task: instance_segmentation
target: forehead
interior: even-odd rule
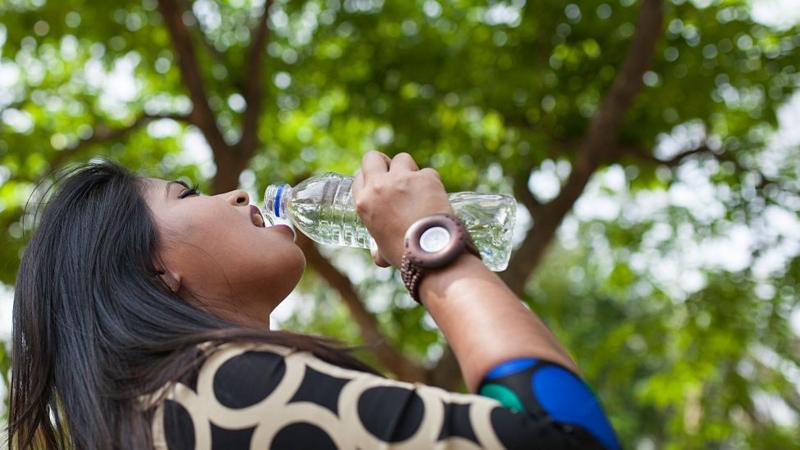
[[[147,178],[142,178],[141,181],[143,185],[145,193],[150,195],[154,195],[160,192],[163,196],[164,191],[170,181],[158,178]]]
[[[142,178],[141,181],[143,185],[143,192],[145,199],[151,207],[167,202],[179,188],[187,185],[181,181],[172,181],[156,178]]]
[[[189,184],[182,180],[168,180],[157,178],[151,178],[143,178],[140,180],[144,183],[146,190],[158,191],[162,194],[166,194],[166,190],[170,190],[174,189],[178,187],[183,187],[188,188]]]

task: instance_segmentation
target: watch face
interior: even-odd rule
[[[425,231],[420,237],[419,242],[420,248],[425,251],[431,253],[438,252],[448,245],[451,239],[451,235],[448,230],[440,226],[433,226]]]
[[[405,246],[413,264],[421,268],[437,268],[449,263],[461,253],[465,247],[464,231],[457,219],[445,214],[435,214],[418,220],[410,226],[405,235]]]

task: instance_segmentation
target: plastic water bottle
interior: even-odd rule
[[[322,244],[373,249],[377,247],[357,213],[351,189],[353,178],[335,173],[329,172],[305,180],[292,187],[287,184],[269,185],[265,192],[265,215],[270,220],[277,218],[287,218],[301,231],[311,239]],[[485,194],[473,192],[448,193],[449,201],[456,215],[464,225],[480,252],[485,265],[492,271],[506,270],[511,252],[511,240],[516,214],[516,203],[513,197],[501,194]]]

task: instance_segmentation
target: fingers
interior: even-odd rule
[[[416,171],[420,170],[418,166],[411,155],[407,153],[403,152],[396,155],[394,157],[391,161],[390,172],[394,172],[398,170],[412,171]]]
[[[373,176],[381,176],[388,172],[391,160],[387,155],[376,151],[368,151],[363,157],[361,170],[365,183]]]
[[[384,259],[382,255],[378,249],[374,249],[372,250],[371,251],[371,255],[374,262],[377,266],[385,268],[390,266],[391,264]]]
[[[437,170],[434,169],[429,167],[427,167],[420,170],[419,171],[420,173],[437,179],[441,181],[441,179],[440,175]]]
[[[353,182],[351,186],[351,190],[353,197],[357,197],[360,190],[364,186],[364,181],[363,172],[359,168],[355,173],[353,177]]]

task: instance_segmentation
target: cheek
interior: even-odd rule
[[[175,239],[195,248],[196,252],[207,252],[206,257],[218,258],[223,257],[228,253],[238,254],[242,248],[247,246],[250,239],[248,226],[252,226],[243,221],[242,217],[225,210],[218,210],[214,208],[199,209],[176,219],[178,224],[173,235]]]
[[[173,270],[179,271],[184,276],[196,279],[201,279],[206,276],[211,283],[215,279],[215,275],[221,273],[225,267],[236,263],[241,257],[241,248],[246,247],[236,235],[228,224],[213,215],[202,214],[187,214],[180,217],[173,215],[169,221],[164,221],[159,231],[165,245],[161,255],[170,263]]]
[[[215,292],[223,286],[231,286],[236,290],[249,290],[255,288],[276,295],[287,295],[296,285],[303,273],[306,263],[302,250],[287,237],[279,232],[256,227],[239,215],[231,214],[227,209],[206,208],[172,216],[164,232],[168,241],[171,266],[181,272],[186,283],[198,291]]]

